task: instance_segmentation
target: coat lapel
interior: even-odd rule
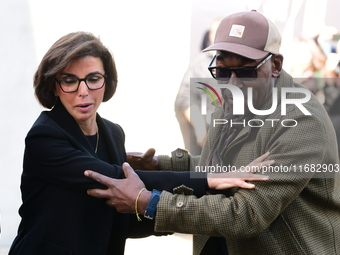
[[[246,122],[246,125],[229,145],[224,157],[228,157],[229,153],[238,145],[246,140],[249,136],[251,132],[257,132],[261,127],[249,127]],[[222,129],[223,125],[218,125],[214,128],[211,123],[208,136],[210,138],[207,145],[209,153],[204,153],[204,149],[201,155],[205,157],[201,159],[201,162],[206,162],[206,161],[211,150]],[[283,69],[275,85],[278,89],[277,98],[278,96],[277,105],[277,109],[280,110],[281,98],[281,88],[289,86],[292,82],[291,78]],[[211,122],[212,124],[214,119],[223,119],[224,117],[222,106],[218,106],[212,115]],[[272,96],[261,108],[260,110],[268,109],[272,107],[273,101]],[[267,115],[256,115],[251,119],[256,119],[260,120],[265,121]]]
[[[70,141],[78,143],[78,146],[82,147],[82,148],[90,154],[95,157],[97,157],[91,145],[87,139],[86,138],[79,126],[75,120],[69,113],[60,101],[58,99],[58,101],[54,107],[50,112],[49,115],[62,129],[66,131],[66,134],[70,136]]]

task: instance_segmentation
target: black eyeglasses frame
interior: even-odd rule
[[[66,76],[57,81],[56,77],[55,80],[59,85],[61,89],[64,93],[71,93],[76,92],[79,88],[81,82],[84,81],[84,82],[89,90],[97,90],[103,88],[106,82],[107,75],[105,75],[99,72],[93,72],[88,74],[83,78],[79,78],[75,75],[71,74],[64,74],[68,76]],[[104,77],[104,81],[102,86],[98,88],[90,88],[87,83],[86,80],[89,76],[95,75],[98,74]],[[77,79],[78,81],[78,85],[76,89],[71,91],[65,91],[62,86],[61,83],[64,78],[68,78],[66,77],[72,77]]]
[[[257,78],[257,70],[269,60],[273,55],[274,54],[270,54],[260,61],[260,63],[255,66],[234,67],[232,68],[223,67],[215,66],[211,66],[217,56],[217,54],[216,54],[211,61],[208,67],[208,69],[210,72],[213,78],[217,80],[229,80],[232,73],[235,73],[238,78],[248,80],[253,80]],[[217,69],[227,71],[229,71],[229,77],[217,78],[215,74],[214,73],[214,69],[217,70]],[[253,71],[255,75],[248,77],[240,77],[243,75],[238,76],[237,73],[241,72],[239,71]]]

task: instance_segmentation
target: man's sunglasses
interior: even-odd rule
[[[252,66],[238,67],[230,68],[215,66],[211,66],[214,61],[215,60],[217,55],[215,55],[210,63],[208,68],[210,72],[213,77],[214,78],[218,80],[225,80],[223,81],[229,80],[233,72],[239,79],[253,80],[257,78],[257,70],[268,60],[272,57],[272,53],[264,59],[256,66]]]

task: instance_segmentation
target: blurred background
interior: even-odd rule
[[[174,102],[184,74],[190,62],[199,54],[213,20],[224,17],[231,13],[255,9],[264,14],[276,24],[283,37],[281,52],[285,57],[284,68],[298,78],[310,81],[338,75],[339,56],[336,51],[340,32],[340,0],[289,0],[285,1],[265,0],[185,0],[181,1],[133,0],[120,1],[116,0],[47,0],[0,0],[0,77],[6,77],[0,84],[0,116],[3,121],[0,127],[2,135],[0,146],[0,214],[1,231],[0,242],[0,255],[6,254],[15,236],[20,220],[18,212],[21,203],[20,180],[25,135],[43,109],[35,99],[32,85],[33,75],[42,57],[52,44],[63,35],[75,31],[88,31],[100,37],[104,44],[109,47],[115,58],[119,80],[117,92],[111,100],[103,104],[99,110],[101,116],[121,125],[126,132],[126,151],[144,151],[153,146],[159,154],[167,154],[179,147],[184,147],[181,131],[174,113]],[[125,254],[158,254],[161,249],[163,254],[191,254],[191,235],[176,234],[169,237],[152,237],[136,240],[128,240]],[[306,82],[322,102],[326,102],[325,84],[318,82]],[[331,94],[339,88],[334,85]]]

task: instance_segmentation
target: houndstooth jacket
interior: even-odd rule
[[[308,103],[303,104],[312,115],[308,116],[303,114],[295,105],[287,105],[287,116],[281,116],[280,107],[269,116],[256,116],[252,119],[263,120],[265,124],[259,128],[246,126],[231,143],[224,157],[232,165],[238,167],[245,166],[257,157],[270,150],[269,159],[274,159],[277,166],[282,170],[265,173],[271,178],[267,181],[256,182],[256,188],[252,190],[235,188],[230,190],[231,195],[227,196],[222,194],[206,195],[200,198],[191,195],[177,194],[162,192],[155,219],[155,231],[177,232],[194,234],[194,254],[199,255],[210,236],[221,236],[226,238],[229,254],[234,255],[264,254],[268,255],[301,254],[340,254],[340,182],[339,163],[335,132],[326,112],[321,105],[313,95]],[[194,164],[204,166],[210,151],[221,129],[221,125],[211,128],[200,159],[192,157],[185,151],[179,149],[172,153],[172,157],[164,156],[158,156],[162,169],[179,171],[188,170],[189,163],[192,171]],[[293,82],[290,75],[283,70],[275,85],[279,89],[285,87],[303,87]],[[298,124],[294,127],[285,127],[279,123],[285,119],[294,119]],[[222,109],[218,108],[212,118],[222,118]],[[262,107],[267,110],[272,104],[272,98]],[[276,126],[264,119],[276,119]],[[290,94],[290,98],[297,98],[302,95]],[[319,170],[327,165],[327,172]],[[278,92],[278,105],[282,101]],[[289,166],[291,171],[286,171]]]

